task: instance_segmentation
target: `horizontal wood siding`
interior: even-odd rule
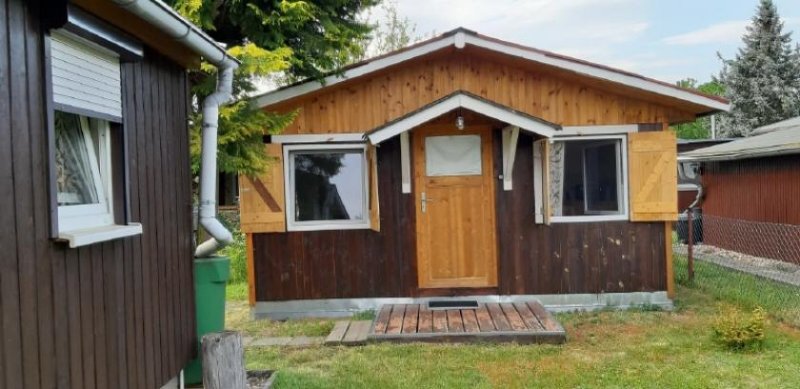
[[[144,62],[123,65],[122,73],[125,140],[128,144],[132,220],[143,222],[143,236],[72,249],[50,240],[48,150],[42,31],[38,24],[39,1],[0,0],[0,125],[0,199],[0,292],[0,388],[157,388],[177,374],[194,353],[195,329],[192,271],[191,202],[187,123],[188,85],[185,70],[148,49]]]
[[[704,164],[702,180],[705,191],[705,196],[702,206],[704,213],[716,216],[753,221],[792,224],[800,224],[800,161],[800,155],[781,156],[749,159],[735,161],[711,162]]]
[[[469,50],[448,52],[408,62],[391,69],[271,106],[265,109],[282,112],[300,109],[297,119],[285,130],[286,134],[365,132],[459,90],[464,90],[542,119],[564,125],[588,125],[658,123],[694,119],[691,115],[678,109],[635,98],[620,90],[610,90],[568,74],[556,74],[530,63],[517,63]]]
[[[256,289],[256,300],[261,301],[300,299],[452,295],[495,293],[506,294],[534,294],[666,291],[664,223],[605,222],[601,223],[569,223],[546,226],[535,224],[532,179],[532,150],[533,138],[526,134],[520,134],[514,172],[514,190],[507,192],[498,184],[496,196],[499,264],[498,268],[499,288],[427,290],[417,288],[414,206],[413,195],[401,193],[399,139],[391,139],[378,148],[381,219],[381,232],[354,230],[253,234]],[[494,177],[501,173],[500,131],[495,131]]]

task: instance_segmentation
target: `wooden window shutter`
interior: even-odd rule
[[[379,206],[378,183],[377,152],[376,146],[368,145],[367,148],[368,174],[369,178],[368,182],[369,186],[369,206],[370,228],[375,231],[380,231],[380,213]]]
[[[630,208],[630,220],[636,222],[677,220],[677,158],[676,137],[672,131],[660,131],[658,132],[647,132],[629,133],[628,138],[628,157],[629,179]]]
[[[240,217],[241,231],[247,233],[286,232],[286,227],[284,179],[282,144],[265,144],[265,152],[272,160],[266,171],[258,177],[250,177],[243,175],[239,176],[240,210]]]

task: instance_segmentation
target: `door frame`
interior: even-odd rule
[[[415,215],[416,253],[417,285],[420,290],[445,290],[464,289],[485,290],[490,289],[495,290],[499,284],[499,250],[497,237],[496,180],[495,167],[494,126],[487,124],[478,124],[466,126],[463,131],[457,130],[453,124],[429,124],[414,128],[411,132],[412,161],[414,180],[413,188]],[[426,171],[424,145],[425,137],[440,135],[459,135],[461,134],[480,134],[482,141],[481,149],[482,173],[486,187],[486,209],[489,213],[487,223],[491,227],[487,229],[490,235],[486,241],[489,241],[487,275],[486,281],[481,282],[475,281],[457,284],[449,284],[437,282],[432,282],[427,278],[426,269],[430,262],[428,244],[425,238],[428,233],[428,226],[423,225],[424,217],[421,211],[422,192],[426,187],[424,180]]]

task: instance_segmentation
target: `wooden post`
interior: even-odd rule
[[[244,362],[244,351],[241,336],[238,332],[228,331],[205,334],[202,339],[203,382],[205,389],[247,389],[248,383]]]
[[[254,256],[253,233],[246,233],[245,237],[247,265],[248,294],[248,300],[251,307],[255,306],[256,300],[255,282],[256,282],[254,263]]]
[[[665,255],[667,283],[667,292],[668,298],[672,299],[675,297],[674,272],[673,258],[672,235],[672,222],[667,221],[665,224]]]
[[[694,281],[694,266],[693,247],[694,243],[693,230],[693,208],[689,208],[687,213],[688,229],[688,249],[687,247],[688,257],[687,261],[688,277],[689,281]]]

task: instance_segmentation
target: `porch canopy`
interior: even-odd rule
[[[457,109],[465,109],[506,123],[512,128],[529,132],[544,137],[551,138],[562,130],[562,126],[529,115],[465,91],[457,91],[455,92],[374,129],[364,134],[364,138],[372,144],[377,145],[389,139],[408,131],[440,116]]]

